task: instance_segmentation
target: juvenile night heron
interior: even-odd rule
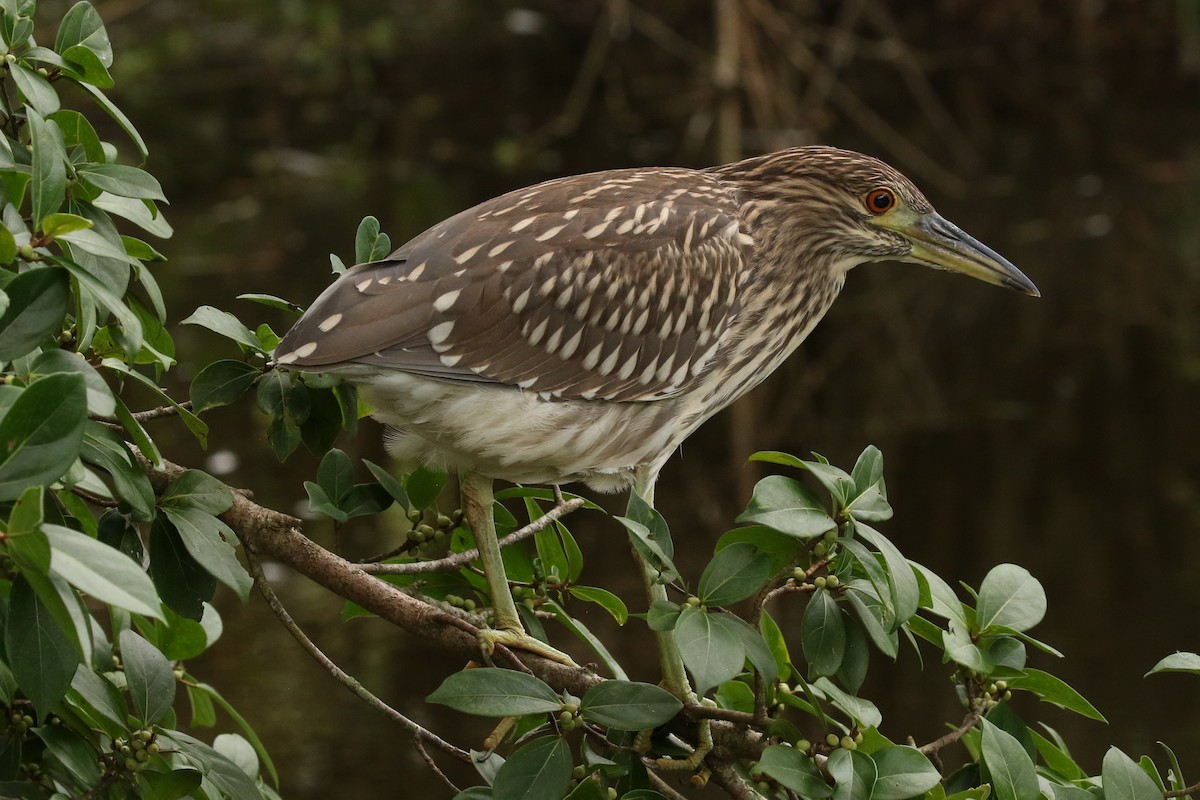
[[[553,180],[489,200],[435,225],[381,261],[352,267],[323,292],[277,347],[277,363],[291,369],[337,373],[360,387],[376,418],[390,426],[388,448],[400,463],[462,471],[466,512],[480,548],[495,613],[490,640],[545,653],[548,649],[524,633],[507,585],[492,522],[491,479],[554,485],[579,481],[606,492],[632,485],[650,502],[657,473],[677,447],[703,422],[764,380],[804,339],[836,299],[849,269],[864,262],[895,259],[953,271],[1037,296],[1037,288],[1015,266],[937,214],[919,190],[897,170],[869,156],[828,147],[799,147],[707,169],[655,168],[614,170]]]

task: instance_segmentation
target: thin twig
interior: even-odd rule
[[[428,767],[449,789],[453,794],[457,795],[461,791],[445,774],[426,750],[420,736],[414,735],[412,741],[419,755],[425,762]]]
[[[139,422],[143,422],[169,416],[178,415],[180,407],[191,412],[192,404],[190,400],[179,402],[178,407],[171,405],[159,407],[132,413],[133,419]],[[121,429],[120,421],[114,416],[88,415],[90,419]]]
[[[753,800],[759,796],[736,771],[729,763],[722,762],[713,767],[712,781],[725,791],[733,800]]]
[[[263,573],[261,563],[252,548],[244,547],[247,564],[251,575],[271,610],[297,642],[336,680],[369,705],[400,724],[414,737],[429,742],[448,754],[465,762],[470,763],[470,755],[465,751],[449,743],[389,706],[368,690],[356,679],[340,668],[319,649],[299,627],[273,591]]]
[[[1163,797],[1166,798],[1182,797],[1200,794],[1200,782],[1182,789],[1163,791]]]
[[[975,708],[968,713],[959,727],[932,741],[917,748],[923,754],[927,756],[935,754],[943,748],[957,741],[970,730],[977,725],[983,713],[983,708]]]
[[[478,558],[479,554],[477,548],[434,560],[396,564],[386,564],[364,563],[357,566],[365,572],[373,575],[418,574],[449,571],[459,568]],[[528,538],[563,516],[576,510],[584,505],[585,499],[577,497],[562,503],[549,510],[543,516],[501,539],[498,544],[502,548]]]

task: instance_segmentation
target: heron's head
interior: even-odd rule
[[[855,152],[828,147],[797,147],[744,162],[742,186],[788,220],[794,243],[831,254],[832,260],[847,267],[867,261],[900,260],[958,273],[1039,297],[1036,285],[1009,261],[940,215],[910,179],[880,160]]]

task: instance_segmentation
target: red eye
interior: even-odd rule
[[[865,200],[866,209],[871,213],[877,215],[885,213],[893,208],[897,202],[894,194],[890,189],[882,188],[873,190],[866,195]]]

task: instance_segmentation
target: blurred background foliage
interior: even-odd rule
[[[1193,0],[1097,0],[891,3],[884,0],[649,0],[485,2],[481,0],[99,0],[117,53],[118,100],[151,145],[151,168],[172,200],[169,263],[158,272],[174,320],[206,302],[237,311],[239,292],[272,292],[306,306],[329,279],[329,251],[349,259],[357,221],[374,213],[397,244],[450,214],[503,191],[563,174],[634,165],[704,165],[791,145],[822,142],[876,154],[912,176],[944,214],[1015,261],[1043,290],[1037,301],[896,264],[858,269],[830,315],[793,358],[759,390],[706,426],[665,469],[659,497],[687,571],[689,549],[702,564],[760,475],[744,458],[756,449],[816,450],[842,464],[871,442],[887,454],[896,519],[886,529],[909,557],[975,585],[992,564],[1010,560],[1028,567],[1047,587],[1051,609],[1038,634],[1068,656],[1054,671],[1098,704],[1111,726],[1062,717],[1060,731],[1092,772],[1110,742],[1136,755],[1165,739],[1196,769],[1198,688],[1183,676],[1139,677],[1168,651],[1200,649],[1200,422],[1200,6]],[[261,604],[243,608],[225,596],[226,638],[194,668],[251,718],[278,762],[288,798],[369,797],[402,779],[410,797],[439,791],[396,729],[343,692],[303,656]],[[387,700],[452,737],[463,719],[421,705],[451,665],[382,623],[338,621],[339,600],[276,569],[283,599],[337,660]],[[264,442],[265,421],[245,404],[213,412],[209,453],[200,452],[168,423],[154,430],[165,452],[255,491],[259,503],[305,513],[302,484],[317,462],[305,453],[280,468]],[[931,739],[959,709],[935,706],[949,669],[919,662],[909,650],[894,670],[875,665],[864,691],[919,740]],[[597,581],[637,599],[624,533],[595,514],[574,521]],[[173,329],[182,363],[170,376],[177,395],[220,343],[196,327]],[[314,523],[314,536],[350,555],[379,552],[395,533],[362,525],[324,531]],[[634,634],[609,639],[618,658],[650,653],[648,633],[636,622]],[[384,461],[372,424],[354,441],[338,443],[353,455]],[[62,14],[65,2],[42,2],[39,14]],[[243,303],[247,323],[269,311]],[[599,611],[587,623],[609,634]],[[269,319],[280,334],[290,318]]]

